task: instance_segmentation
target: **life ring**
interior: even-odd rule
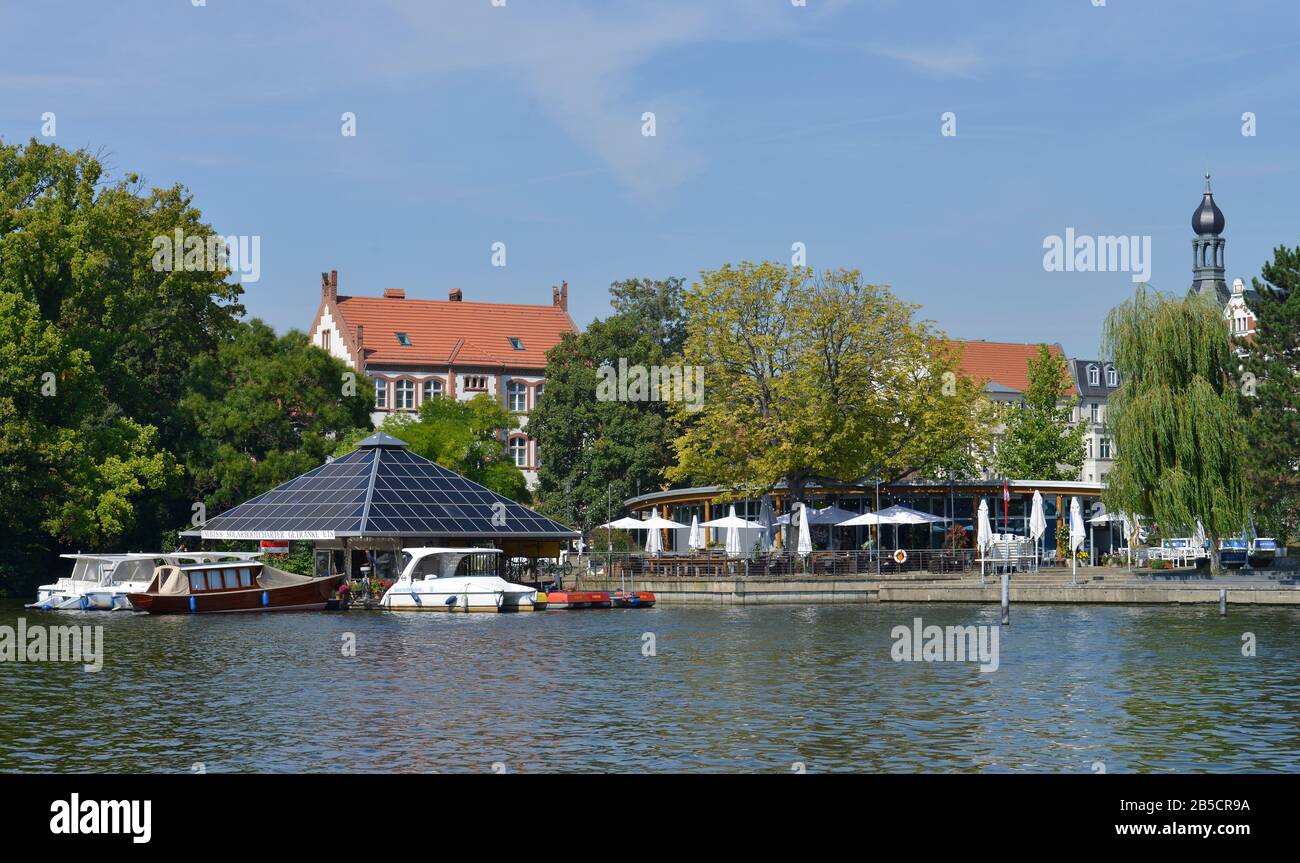
[[[900,565],[905,564],[908,558],[906,551],[902,549],[896,549],[892,556],[895,562]]]

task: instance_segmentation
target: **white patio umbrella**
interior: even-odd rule
[[[799,527],[797,551],[800,556],[805,556],[811,553],[813,549],[809,524],[808,511],[806,504],[799,503]]]
[[[982,498],[978,509],[976,546],[980,559],[980,570],[981,584],[983,582],[985,559],[993,544],[992,533],[992,528],[989,517],[988,499]]]
[[[1035,565],[1037,569],[1040,555],[1040,546],[1041,540],[1045,533],[1047,525],[1045,517],[1043,499],[1040,491],[1036,490],[1033,494],[1029,524],[1029,534],[1034,541],[1035,555]]]
[[[1133,520],[1127,512],[1121,515],[1121,532],[1124,542],[1126,550],[1126,567],[1131,570],[1132,556],[1132,540],[1135,530]]]
[[[1075,574],[1077,570],[1077,551],[1083,544],[1086,538],[1086,532],[1082,515],[1081,504],[1078,496],[1071,497],[1070,516],[1069,547],[1071,552],[1072,568],[1072,583],[1075,583]]]
[[[705,548],[706,544],[704,538],[704,534],[698,520],[698,516],[693,514],[688,541],[688,548],[695,550],[699,550]]]
[[[764,495],[760,505],[759,523],[761,528],[760,539],[760,549],[764,552],[771,552],[773,545],[773,528],[775,521],[770,496]]]
[[[730,556],[737,556],[741,554],[740,530],[757,530],[762,528],[761,524],[736,516],[735,506],[731,505],[727,516],[702,523],[701,527],[706,527],[726,530],[726,553]]]
[[[625,517],[600,525],[597,529],[610,529],[631,530],[640,529],[644,526],[642,520],[630,517]]]
[[[842,509],[837,506],[832,505],[819,509],[807,509],[809,526],[825,525],[832,528],[829,532],[832,548],[836,548],[836,537],[833,528],[843,526],[844,521],[856,517],[857,513]],[[776,523],[782,525],[790,523],[790,515],[786,514],[777,519]]]
[[[656,513],[652,513],[651,517],[637,522],[637,528],[647,530],[648,534],[645,549],[646,553],[656,555],[662,553],[663,549],[661,530],[666,529],[684,529],[689,526],[661,517]]]

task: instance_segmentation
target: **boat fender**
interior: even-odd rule
[[[269,607],[269,595],[267,591],[263,591],[261,598],[261,603],[263,607]]]
[[[192,594],[189,598],[189,609],[191,613],[196,613],[196,598]]]
[[[87,595],[83,594],[80,599],[79,605],[80,609],[84,610],[88,608],[89,603],[89,599]]]
[[[456,604],[458,600],[458,595],[450,595],[445,601],[445,605],[452,606]]]

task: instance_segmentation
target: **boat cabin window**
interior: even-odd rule
[[[457,566],[455,576],[488,576],[497,574],[497,562],[498,554],[481,553],[468,555],[461,559]]]
[[[239,570],[239,585],[246,588],[251,586],[251,571],[248,567],[244,567]]]
[[[194,592],[206,590],[206,578],[204,572],[191,572],[189,574],[191,591]]]

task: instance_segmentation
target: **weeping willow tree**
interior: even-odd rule
[[[1140,288],[1134,297],[1111,310],[1104,326],[1102,351],[1121,373],[1121,385],[1108,401],[1107,427],[1115,443],[1115,464],[1103,497],[1109,510],[1135,513],[1154,520],[1164,530],[1190,534],[1199,518],[1211,542],[1211,568],[1219,571],[1219,538],[1241,531],[1245,518],[1244,460],[1245,438],[1239,403],[1237,362],[1231,351],[1227,324],[1218,305],[1198,294],[1179,299]]]

